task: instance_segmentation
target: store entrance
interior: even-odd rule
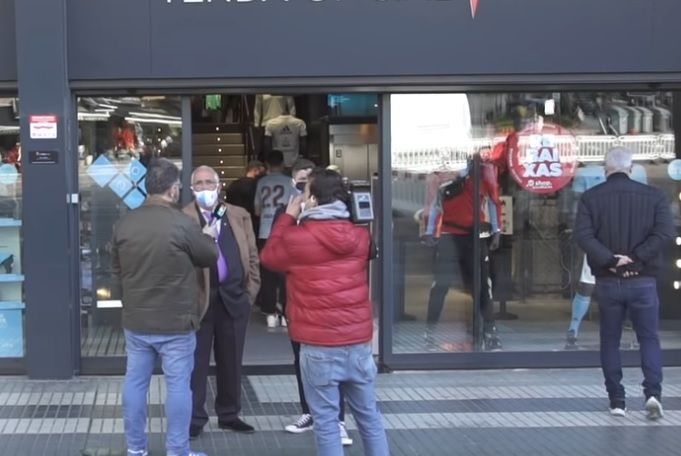
[[[204,165],[215,170],[219,177],[223,198],[230,204],[242,207],[251,214],[255,237],[260,248],[265,244],[268,231],[266,208],[259,214],[255,207],[257,181],[267,174],[268,155],[274,150],[280,150],[284,156],[283,173],[288,177],[299,160],[309,160],[317,167],[333,166],[350,180],[370,181],[378,166],[377,109],[377,95],[304,94],[300,95],[266,94],[249,95],[221,94],[208,94],[192,98],[192,170]],[[285,320],[282,316],[286,292],[281,288],[268,293],[276,284],[271,273],[261,270],[262,283],[261,292],[254,306],[248,323],[244,357],[244,364],[248,366],[292,366],[293,358]],[[285,204],[285,201],[262,201],[265,207]]]
[[[305,158],[322,167],[333,165],[349,180],[371,181],[378,168],[378,97],[374,94],[313,94],[291,95],[265,94],[254,95],[217,93],[191,97],[166,96],[118,97],[82,97],[78,101],[79,139],[78,156],[80,203],[80,258],[81,272],[80,303],[81,374],[121,374],[125,367],[125,340],[121,324],[122,295],[112,274],[111,239],[116,222],[125,214],[143,204],[146,195],[145,178],[147,166],[153,158],[162,157],[173,161],[182,171],[184,205],[192,202],[192,196],[190,173],[198,166],[210,166],[218,173],[223,199],[252,211],[253,196],[238,199],[231,184],[244,183],[250,163],[256,160],[265,161],[268,151],[278,148],[285,153],[287,169],[299,158]],[[247,368],[257,368],[257,372],[277,372],[277,366],[289,368],[292,362],[292,353],[286,327],[279,325],[268,327],[267,318],[256,304],[252,310],[247,328],[244,363]]]

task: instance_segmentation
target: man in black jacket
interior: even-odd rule
[[[644,383],[645,405],[649,419],[660,419],[663,415],[661,400],[662,366],[661,351],[658,334],[659,304],[655,279],[662,267],[662,252],[675,233],[668,200],[661,190],[629,179],[632,166],[632,152],[624,148],[613,148],[606,156],[605,168],[607,181],[585,192],[579,204],[575,227],[575,240],[586,253],[588,262],[596,278],[596,292],[599,299],[601,362],[612,415],[625,416],[625,390],[621,383],[622,373],[619,348],[623,321],[628,311],[640,345]]]

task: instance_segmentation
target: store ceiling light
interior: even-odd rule
[[[125,120],[129,122],[160,124],[175,126],[181,126],[182,124],[181,120],[171,120],[156,118],[152,118],[130,117],[126,117]]]
[[[678,259],[676,262],[676,266],[679,268],[681,268],[681,259]]]
[[[677,290],[681,289],[681,282],[679,281],[674,281],[673,285],[675,290]]]
[[[676,244],[677,246],[681,246],[681,237],[677,237],[676,240]]]

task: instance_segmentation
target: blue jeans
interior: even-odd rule
[[[606,388],[611,401],[625,399],[625,390],[621,383],[622,375],[620,344],[623,323],[628,312],[639,342],[644,379],[643,384],[645,397],[655,396],[660,397],[662,378],[662,354],[658,335],[659,307],[656,279],[648,277],[627,279],[597,279],[596,290],[600,312],[600,349],[602,369],[604,374]]]
[[[193,368],[196,337],[194,332],[178,335],[148,335],[125,330],[127,361],[126,374],[123,389],[123,409],[125,430],[128,449],[135,451],[148,449],[147,437],[145,432],[147,425],[147,395],[152,374],[157,357],[160,357],[165,378],[167,394],[165,405],[167,424],[166,447],[168,456],[186,456],[189,452],[189,431],[192,407],[192,397],[190,387],[190,379]]]
[[[357,424],[363,441],[365,455],[370,456],[389,456],[389,450],[381,414],[376,404],[375,381],[377,370],[369,344],[334,347],[313,346],[302,344],[300,353],[302,374],[305,393],[314,422],[314,432],[318,456],[340,456],[344,454],[340,436],[339,419],[340,392],[343,392]]]

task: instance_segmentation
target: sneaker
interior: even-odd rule
[[[270,328],[276,328],[278,325],[278,319],[276,315],[274,314],[268,314],[267,317],[267,327]]]
[[[132,450],[128,449],[127,452],[127,456],[148,456],[148,451],[146,450]]]
[[[202,452],[200,452],[190,451],[187,456],[207,456],[207,454]]]
[[[659,399],[654,396],[648,398],[645,404],[645,408],[647,413],[646,417],[650,420],[656,420],[661,419],[664,415],[663,407]]]
[[[566,338],[565,350],[573,350],[577,349],[577,338],[574,330],[569,330],[567,333]]]
[[[339,424],[341,440],[343,446],[351,446],[353,443],[353,439],[349,437],[346,427],[345,423],[344,422],[340,422]]]
[[[313,417],[309,414],[302,414],[294,423],[285,427],[285,431],[291,433],[297,434],[302,433],[309,431],[313,429]]]
[[[281,315],[280,318],[280,322],[279,322],[281,327],[286,328],[288,327],[287,321],[285,316]]]
[[[625,403],[623,400],[614,400],[610,402],[609,412],[610,411],[611,416],[622,417],[626,416],[626,411],[627,411]]]

